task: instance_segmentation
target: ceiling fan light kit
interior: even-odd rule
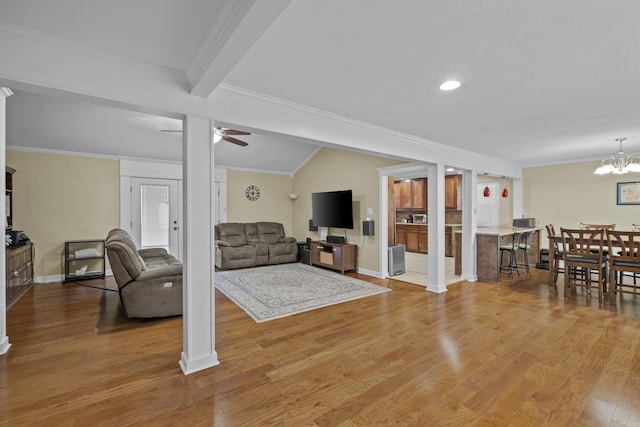
[[[594,172],[594,174],[602,175],[611,173],[616,174],[623,174],[631,172],[640,172],[640,156],[634,155],[625,156],[625,155],[622,149],[622,142],[626,140],[626,138],[617,138],[616,141],[619,142],[619,150],[616,156],[613,156],[603,160],[601,165]]]

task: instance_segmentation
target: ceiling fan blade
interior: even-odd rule
[[[241,131],[230,129],[222,129],[222,132],[226,135],[251,135],[251,133],[243,131]]]
[[[246,146],[249,144],[245,142],[232,137],[227,136],[223,136],[222,139],[228,142],[236,144],[242,146]]]

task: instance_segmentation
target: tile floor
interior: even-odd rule
[[[423,286],[427,286],[428,270],[428,256],[429,255],[411,252],[405,252],[405,268],[406,272],[404,274],[393,276],[393,278],[399,280]],[[445,282],[447,285],[461,280],[460,276],[454,275],[454,257],[445,257]]]

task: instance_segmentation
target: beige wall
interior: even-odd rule
[[[6,164],[18,171],[14,174],[13,213],[14,229],[24,231],[34,243],[36,254],[35,271],[36,277],[62,275],[64,270],[62,260],[65,240],[104,239],[109,229],[119,226],[119,160],[50,154],[8,150],[6,154]]]
[[[295,174],[293,184],[293,192],[298,194],[299,198],[295,201],[294,228],[294,236],[300,240],[310,237],[317,240],[320,236],[319,232],[308,232],[308,221],[312,216],[311,193],[316,192],[346,190],[352,189],[353,193],[354,211],[354,230],[346,230],[348,242],[359,246],[358,267],[377,271],[379,267],[378,240],[380,232],[380,217],[387,214],[379,212],[379,178],[377,168],[402,163],[404,162],[355,152],[327,148],[323,148]],[[362,222],[367,216],[367,208],[373,208],[372,218],[376,223],[375,236],[362,236]],[[332,234],[343,235],[344,230],[332,230]]]
[[[293,179],[287,175],[228,170],[227,175],[227,222],[244,222],[271,221],[283,223],[287,235],[292,236],[292,203],[288,196],[293,190]],[[260,197],[255,201],[251,201],[245,196],[246,188],[251,185],[257,186],[260,191]]]
[[[630,229],[632,223],[640,223],[640,206],[624,205],[616,205],[617,182],[640,181],[640,174],[633,173],[624,175],[594,175],[593,171],[600,165],[599,161],[568,164],[523,169],[523,212],[526,217],[534,217],[542,225],[552,223],[557,231],[562,227],[579,227],[580,222],[602,224],[615,223],[618,229]]]

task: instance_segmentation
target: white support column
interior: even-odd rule
[[[11,345],[7,336],[6,305],[6,246],[3,254],[0,258],[0,350],[0,354],[7,353]],[[0,187],[6,189],[5,175],[6,159],[6,99],[14,93],[6,87],[0,87],[0,167],[2,171],[0,179]],[[5,203],[0,203],[0,218],[6,218]]]
[[[447,291],[445,275],[445,253],[444,249],[445,241],[445,166],[440,163],[429,167],[428,174],[428,245],[429,246],[427,291],[442,293]]]
[[[215,310],[213,244],[213,208],[214,200],[212,184],[214,180],[213,167],[212,124],[210,120],[197,117],[187,116],[183,126],[183,176],[184,198],[183,235],[184,259],[183,282],[183,350],[179,364],[185,375],[196,372],[219,364],[215,347]]]
[[[477,171],[465,170],[463,174],[463,205],[462,224],[463,222],[461,243],[462,267],[461,278],[470,281],[477,281],[477,250],[476,243],[477,221]]]

